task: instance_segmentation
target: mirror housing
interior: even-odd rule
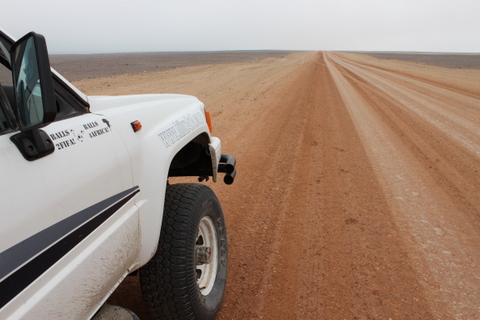
[[[57,111],[53,86],[53,80],[48,55],[45,38],[41,35],[32,32],[19,39],[10,49],[13,78],[13,85],[15,93],[16,105],[14,109],[18,125],[21,132],[11,137],[11,139],[16,145],[27,160],[35,160],[54,152],[54,144],[45,132],[39,129],[54,121]]]
[[[32,32],[19,39],[11,48],[11,60],[13,76],[13,80],[17,107],[16,114],[21,131],[44,126],[50,123],[55,119],[56,113],[56,107],[53,86],[53,81],[45,39],[42,35]]]

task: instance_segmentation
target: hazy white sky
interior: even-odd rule
[[[476,52],[480,52],[480,1],[475,0],[161,0],[1,0],[4,15],[2,28],[17,38],[32,30],[45,35],[51,53],[139,52],[150,51],[201,51],[279,49],[294,50],[356,50],[381,51]]]

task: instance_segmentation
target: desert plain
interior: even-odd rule
[[[113,95],[159,93],[177,93],[194,95],[204,102],[213,118],[213,134],[223,139],[223,151],[237,157],[238,174],[234,185],[208,182],[221,201],[227,222],[229,241],[229,272],[224,302],[217,319],[480,319],[480,55],[384,55],[337,52],[274,52],[243,52],[231,57],[224,53],[169,55],[144,54],[52,57],[52,65],[87,95]],[[138,277],[127,278],[113,294],[109,301],[132,309],[144,320],[150,318],[141,298]]]

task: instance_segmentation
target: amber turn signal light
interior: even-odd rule
[[[140,121],[137,120],[137,121],[132,122],[131,125],[133,129],[134,132],[137,132],[142,129],[142,125]]]
[[[205,115],[208,126],[210,133],[214,132],[213,131],[212,123],[209,111],[205,111]]]

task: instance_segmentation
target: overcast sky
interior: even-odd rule
[[[116,52],[249,50],[272,49],[301,50],[415,51],[438,52],[480,52],[480,1],[475,0],[161,0],[0,0],[3,9],[2,28],[17,38],[32,30],[45,35],[50,53],[93,53]]]

